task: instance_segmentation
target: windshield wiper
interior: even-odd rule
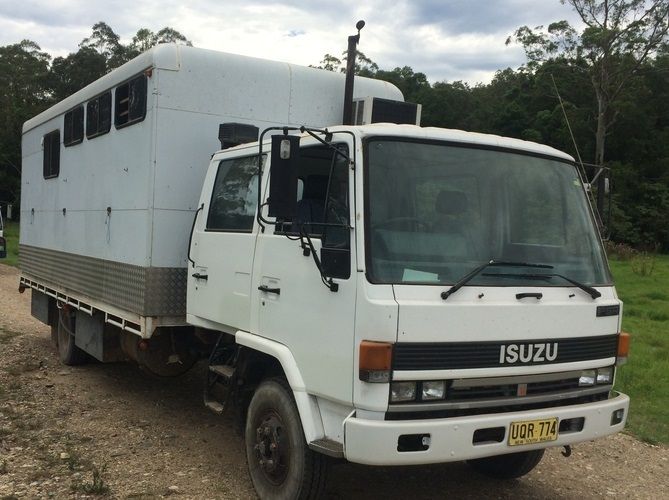
[[[554,277],[558,277],[572,284],[586,292],[594,299],[601,297],[601,293],[594,288],[584,284],[560,274],[555,273],[547,274],[523,274],[501,273],[484,273],[483,276],[492,276],[506,278],[506,277],[511,278],[541,279],[550,279]]]
[[[445,300],[451,295],[456,292],[466,284],[478,275],[484,270],[489,267],[524,267],[548,269],[553,269],[553,265],[522,262],[503,261],[491,260],[479,266],[457,281],[451,288],[441,293],[441,298]]]

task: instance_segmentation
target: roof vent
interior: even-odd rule
[[[219,125],[219,131],[218,135],[221,145],[221,149],[225,149],[242,144],[253,142],[258,140],[259,128],[253,125],[237,123],[224,123]]]

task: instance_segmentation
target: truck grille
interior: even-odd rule
[[[519,384],[505,384],[477,387],[450,387],[447,392],[447,401],[462,401],[479,400],[489,398],[518,397]],[[578,377],[560,380],[539,382],[530,382],[525,385],[526,389],[524,396],[557,393],[579,388]]]
[[[408,343],[397,343],[394,348],[393,370],[400,371],[463,369],[499,367],[515,364],[526,366],[540,364],[552,364],[612,358],[616,356],[618,335],[613,335],[560,339],[520,340],[481,342]],[[518,345],[531,346],[541,344],[552,346],[557,343],[555,359],[549,360],[544,357],[538,357],[516,363],[500,362],[500,351],[504,345],[507,349],[514,344]]]
[[[385,420],[409,420],[430,419],[447,418],[478,415],[534,410],[537,409],[559,407],[602,401],[608,399],[609,395],[609,390],[604,392],[566,399],[553,400],[542,402],[528,403],[480,408],[452,408],[432,410],[419,410],[399,412],[387,412],[385,416]]]
[[[439,418],[518,411],[569,405],[580,404],[607,399],[612,385],[579,386],[580,371],[572,371],[542,374],[484,378],[456,379],[447,381],[446,399],[435,401],[415,401],[390,404],[386,418],[392,420],[403,420],[413,418]]]

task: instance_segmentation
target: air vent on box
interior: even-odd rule
[[[224,123],[219,125],[219,132],[218,137],[221,143],[221,149],[225,149],[242,144],[258,141],[259,128],[253,125],[237,123]]]
[[[353,108],[354,125],[364,125],[374,123],[382,123],[411,124],[420,125],[421,111],[421,105],[418,104],[373,97],[362,98],[354,99]]]

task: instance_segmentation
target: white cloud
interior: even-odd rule
[[[380,0],[325,2],[306,2],[295,0],[202,0],[188,4],[178,0],[149,1],[145,0],[23,0],[0,3],[0,45],[15,43],[25,38],[33,40],[53,56],[61,56],[77,50],[78,43],[91,33],[91,27],[98,21],[106,21],[127,43],[139,28],[145,27],[156,31],[165,26],[171,26],[186,35],[195,46],[306,65],[317,64],[326,52],[338,56],[346,49],[347,36],[355,33],[355,21],[365,18],[367,25],[362,31],[360,49],[383,69],[408,66],[427,75],[430,81],[463,80],[472,83],[490,80],[495,70],[520,66],[524,61],[523,50],[516,46],[504,46],[505,38],[520,25],[534,26],[565,18],[573,22],[576,16],[557,0],[398,0],[394,3]]]

